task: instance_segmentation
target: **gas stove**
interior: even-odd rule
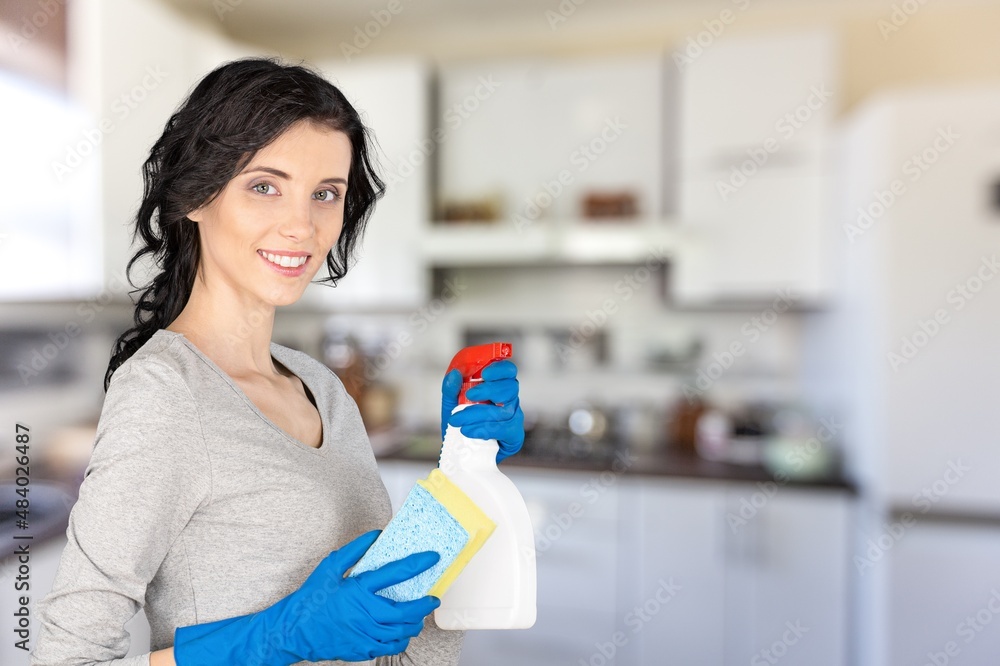
[[[610,466],[623,443],[618,438],[609,435],[596,440],[576,434],[566,428],[546,428],[536,427],[526,432],[525,441],[519,456],[523,459],[543,460],[549,462],[583,462]]]

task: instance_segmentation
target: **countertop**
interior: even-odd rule
[[[600,460],[581,458],[558,458],[540,456],[522,452],[505,459],[501,465],[509,467],[560,470],[591,471],[609,471],[630,475],[677,477],[710,480],[751,482],[771,482],[784,486],[823,489],[837,489],[856,494],[857,488],[854,482],[841,474],[835,473],[809,478],[795,478],[779,479],[762,465],[749,465],[707,460],[693,454],[675,450],[665,449],[653,452],[633,452],[626,449]],[[418,461],[436,463],[441,443],[417,435],[398,432],[386,432],[370,436],[378,460]]]

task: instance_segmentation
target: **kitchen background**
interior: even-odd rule
[[[441,376],[455,350],[466,344],[503,338],[514,343],[528,434],[523,451],[503,465],[530,505],[538,555],[538,621],[529,631],[468,633],[462,664],[995,664],[1000,646],[1000,475],[995,381],[1000,369],[996,255],[1000,214],[1000,2],[688,0],[476,2],[193,0],[0,1],[0,74],[4,197],[0,198],[0,418],[3,425],[0,615],[12,624],[17,603],[15,423],[31,427],[31,603],[48,592],[65,539],[66,520],[90,455],[111,345],[133,316],[130,295],[149,270],[141,263],[126,281],[131,216],[142,192],[140,165],[169,115],[199,78],[225,60],[262,53],[307,61],[340,86],[374,130],[388,190],[371,220],[359,263],[336,289],[313,283],[299,303],[279,310],[273,339],[323,361],[352,387],[395,506],[436,461]],[[141,611],[129,624],[132,655],[148,652],[148,629]],[[0,649],[3,664],[28,663],[8,634]]]

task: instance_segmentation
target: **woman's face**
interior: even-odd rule
[[[341,233],[351,157],[351,144],[346,134],[325,128],[308,121],[299,121],[256,154],[244,170],[229,181],[217,198],[207,205],[188,214],[188,218],[198,223],[201,242],[201,271],[211,292],[230,290],[251,307],[258,301],[277,306],[296,302],[315,275]]]

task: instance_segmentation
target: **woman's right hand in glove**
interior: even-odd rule
[[[409,602],[398,602],[377,594],[377,590],[389,587],[419,574],[437,563],[441,555],[433,551],[418,553],[346,579],[345,574],[371,546],[380,533],[376,530],[362,535],[326,557],[292,596],[280,625],[283,636],[286,626],[290,631],[290,641],[306,648],[300,659],[315,661],[336,659],[360,661],[384,655],[397,654],[405,650],[410,639],[422,630],[424,617],[440,605],[440,600],[429,595]]]
[[[433,551],[416,553],[353,577],[344,576],[374,542],[381,531],[375,530],[364,534],[326,556],[297,590],[264,610],[248,615],[205,624],[180,627],[175,630],[174,659],[178,666],[202,666],[241,663],[264,666],[278,664],[287,666],[296,662],[332,660],[359,661],[403,652],[411,639],[422,630],[424,617],[440,605],[438,598],[429,595],[412,601],[398,602],[379,595],[377,591],[413,577],[434,565],[441,556]]]

